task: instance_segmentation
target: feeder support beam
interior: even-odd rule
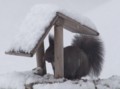
[[[54,28],[55,32],[54,30],[55,34],[54,33],[55,37],[55,39],[54,43],[55,41],[54,46],[55,44],[54,48],[55,46],[54,50],[54,54],[55,58],[54,56],[55,64],[54,62],[55,74],[55,78],[63,78],[64,76],[64,55],[63,51],[64,53],[63,48],[63,29],[64,19],[60,18],[57,20],[55,27],[54,25],[55,30]]]
[[[44,54],[44,43],[42,41],[42,43],[38,49],[36,53],[36,55],[37,67],[43,68],[42,69],[42,75],[46,74],[46,66],[44,58],[43,60]],[[39,75],[39,72],[38,73]],[[41,74],[41,73],[40,72],[40,74]]]

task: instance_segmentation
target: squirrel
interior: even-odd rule
[[[81,79],[81,77],[89,75],[91,72],[93,76],[97,77],[99,76],[102,69],[103,61],[103,44],[101,40],[100,41],[99,37],[95,36],[83,35],[75,35],[71,45],[64,48],[64,77],[68,79]],[[53,36],[49,35],[49,46],[46,51],[44,56],[44,60],[45,60],[51,63],[54,71],[55,67],[54,69],[54,40]]]

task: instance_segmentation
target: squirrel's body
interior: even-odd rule
[[[82,35],[77,35],[79,36],[75,36],[75,39],[74,37],[73,42],[71,46],[68,46],[64,48],[64,77],[70,79],[77,79],[82,77],[83,76],[90,75],[88,74],[92,71],[96,77],[97,76],[100,74],[102,66],[103,60],[103,49],[101,41],[97,38],[99,37],[88,36]],[[47,48],[46,52],[44,56],[44,59],[51,63],[53,67],[53,71],[54,69],[54,39],[51,37],[49,37],[49,41],[50,45],[48,49]]]

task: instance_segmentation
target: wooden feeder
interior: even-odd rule
[[[55,55],[54,59],[55,57],[55,77],[58,78],[64,77],[64,60],[63,45],[63,28],[64,28],[72,32],[77,33],[91,35],[97,36],[100,34],[93,29],[91,29],[91,28],[81,24],[82,23],[78,22],[70,17],[67,16],[61,13],[57,12],[56,15],[52,21],[51,21],[49,26],[47,28],[46,26],[45,32],[39,40],[36,45],[32,50],[30,53],[27,53],[23,51],[15,52],[17,51],[10,51],[5,53],[7,54],[21,56],[33,57],[33,56],[36,52],[37,63],[37,67],[41,67],[44,71],[43,70],[43,74],[46,74],[46,66],[44,58],[43,60],[44,52],[44,40],[47,35],[49,32],[52,26],[54,25],[55,39],[55,46],[54,50]]]

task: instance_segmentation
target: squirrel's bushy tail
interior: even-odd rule
[[[76,35],[74,39],[73,38],[73,42],[72,45],[75,46],[79,46],[80,50],[81,50],[87,55],[89,63],[90,68],[90,72],[91,70],[93,72],[95,76],[99,76],[100,73],[102,68],[103,60],[103,45],[101,41],[98,37],[94,36],[79,35]]]

